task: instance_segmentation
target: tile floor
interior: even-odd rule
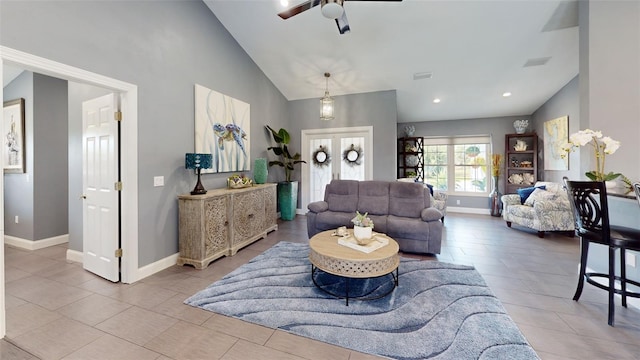
[[[0,359],[259,359],[375,359],[375,357],[236,320],[185,305],[182,301],[280,241],[307,242],[305,216],[299,216],[292,222],[280,222],[278,231],[240,251],[234,256],[217,260],[204,270],[175,266],[132,285],[110,283],[83,270],[80,264],[65,262],[65,245],[30,252],[10,247],[5,248],[5,263],[7,336],[0,344]],[[587,284],[580,302],[571,301],[575,287],[579,248],[578,239],[552,233],[541,239],[533,232],[507,228],[501,219],[484,215],[450,214],[446,218],[442,252],[437,260],[475,265],[542,359],[640,359],[640,309],[616,307],[616,328],[607,326],[606,293]],[[437,257],[422,257],[431,261]]]

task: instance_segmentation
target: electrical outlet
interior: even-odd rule
[[[19,222],[19,217],[17,214],[15,217],[15,223],[18,224]]]
[[[636,268],[636,258],[635,254],[631,253],[626,253],[626,265]]]
[[[456,200],[456,205],[460,205],[460,200]]]

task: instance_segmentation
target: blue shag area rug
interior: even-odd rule
[[[305,244],[281,242],[185,301],[189,305],[271,328],[277,329],[357,351],[395,359],[510,359],[539,359],[497,298],[492,293],[481,276],[473,267],[433,261],[424,261],[402,258],[399,268],[399,285],[391,294],[376,300],[364,301],[350,300],[347,307],[344,300],[334,298],[316,287],[311,278],[311,265],[308,259],[309,247]],[[356,291],[365,296],[380,291],[387,291],[391,280],[387,276],[368,280],[350,280],[350,294]],[[331,287],[331,291],[339,291],[345,280],[325,273],[320,273],[316,281],[323,286]]]

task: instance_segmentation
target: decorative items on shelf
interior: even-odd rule
[[[406,158],[406,165],[411,167],[419,165],[418,164],[418,157],[414,155],[411,155]]]
[[[505,194],[512,194],[516,193],[518,189],[529,186],[540,180],[537,176],[538,172],[538,163],[540,154],[538,152],[538,138],[536,132],[528,132],[524,134],[516,134],[514,133],[505,135],[505,159],[507,163],[503,177],[504,191]]]
[[[361,165],[363,154],[362,148],[358,145],[351,144],[351,147],[346,149],[343,153],[343,159],[346,163],[346,164],[350,166],[354,166]]]
[[[526,132],[528,125],[528,120],[526,119],[522,119],[520,120],[516,120],[513,125],[517,134],[522,134]]]
[[[620,142],[608,137],[603,137],[602,132],[586,129],[570,135],[569,140],[562,146],[563,154],[562,156],[565,157],[577,147],[584,146],[588,144],[593,147],[595,158],[596,169],[585,173],[586,176],[593,181],[610,181],[615,179],[622,175],[621,173],[605,172],[604,168],[606,155],[615,153],[620,146]]]
[[[267,181],[268,171],[267,162],[266,158],[258,158],[254,160],[254,168],[253,170],[254,180],[256,184],[263,184]]]
[[[197,173],[197,181],[196,185],[191,193],[193,195],[200,195],[208,193],[204,187],[201,182],[201,169],[208,169],[212,167],[212,154],[190,153],[185,154],[185,169],[195,169]]]
[[[411,125],[406,125],[404,126],[405,136],[410,137],[411,137],[414,135],[415,131],[415,126]]]
[[[249,187],[253,186],[253,180],[247,177],[243,174],[235,174],[233,175],[227,179],[227,184],[229,188],[234,189]]]
[[[315,150],[312,156],[312,160],[314,165],[318,167],[322,167],[327,166],[331,163],[331,157],[329,152],[327,148],[321,145],[320,145],[318,149]]]
[[[514,146],[514,150],[517,151],[526,151],[527,149],[527,144],[525,141],[521,140],[516,140],[516,144]]]

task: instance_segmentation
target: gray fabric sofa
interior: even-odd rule
[[[313,202],[308,205],[307,219],[307,226],[309,238],[318,233],[327,230],[335,229],[341,226],[353,227],[351,220],[357,212],[363,213],[367,212],[374,223],[374,231],[387,234],[398,242],[401,252],[439,254],[441,249],[442,230],[443,226],[441,221],[442,213],[431,205],[431,199],[429,189],[421,184],[417,183],[377,181],[333,180],[325,188],[324,201]]]

